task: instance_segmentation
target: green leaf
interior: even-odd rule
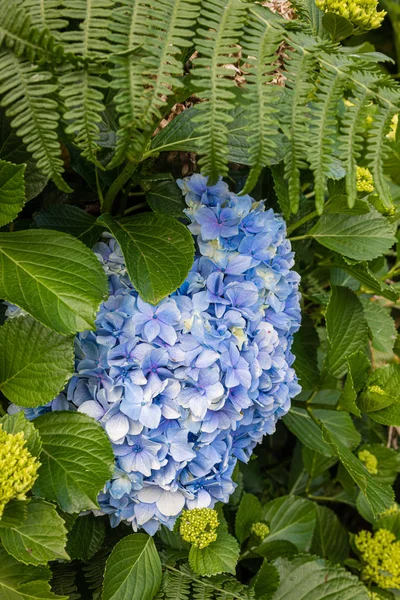
[[[102,232],[102,229],[97,222],[96,218],[85,211],[75,206],[65,204],[60,206],[51,206],[37,213],[33,219],[34,224],[37,228],[55,230],[69,234],[85,243],[88,247],[92,247],[97,241]]]
[[[385,529],[391,532],[396,536],[397,540],[400,540],[400,512],[398,509],[394,514],[390,514],[385,516],[381,516],[378,520],[375,521],[373,525],[375,530],[381,529]]]
[[[59,559],[70,560],[65,548],[67,537],[67,532],[62,519],[58,514],[53,504],[37,499],[33,499],[27,506],[28,516],[22,525],[12,528],[8,528],[1,531],[1,541],[6,551],[19,561],[25,564],[38,565],[45,564],[49,561]]]
[[[354,27],[351,22],[347,19],[341,16],[334,13],[328,12],[324,14],[322,21],[323,26],[328,32],[332,37],[333,41],[337,42],[349,37],[353,34]]]
[[[23,410],[15,414],[3,416],[0,420],[3,430],[9,433],[14,434],[22,431],[26,442],[26,446],[29,452],[34,456],[40,456],[42,446],[39,433],[32,422],[26,419]]]
[[[199,575],[206,576],[216,575],[222,573],[230,573],[234,575],[236,572],[236,566],[239,556],[240,547],[238,543],[234,537],[227,533],[218,533],[217,540],[213,542],[203,549],[200,549],[192,545],[189,555],[189,564],[192,570]]]
[[[299,551],[306,551],[310,547],[314,529],[316,516],[315,505],[311,502],[305,499],[294,496],[284,496],[267,503],[263,508],[262,518],[269,524],[270,532],[264,543],[269,543],[275,540],[285,540],[295,545]],[[262,549],[263,544],[259,545]]]
[[[325,456],[314,450],[312,450],[306,446],[302,446],[302,457],[305,470],[310,475],[311,479],[315,478],[321,475],[325,472],[337,462],[337,457],[333,456]]]
[[[260,521],[262,512],[261,505],[257,497],[251,494],[244,493],[241,500],[236,516],[235,525],[235,534],[239,542],[242,543],[250,534],[251,527],[255,522]]]
[[[333,286],[330,299],[326,313],[326,326],[329,345],[327,360],[330,372],[336,377],[342,377],[345,373],[347,369],[347,358],[356,351],[364,349],[368,342],[368,326],[364,314],[362,305],[356,294],[348,288],[339,286]]]
[[[341,524],[335,513],[330,509],[320,505],[316,505],[316,524],[310,551],[334,563],[343,562],[347,557],[349,552],[348,533]]]
[[[394,498],[393,491],[389,485],[384,485],[377,483],[358,458],[342,443],[338,437],[331,432],[321,423],[322,430],[326,441],[330,443],[336,454],[348,473],[361,490],[369,504],[374,515],[376,516],[392,506]]]
[[[277,592],[273,595],[272,600],[341,600],[369,600],[370,596],[366,588],[358,579],[343,568],[333,566],[321,559],[317,559],[311,556],[300,556],[292,559],[284,558],[279,558],[272,563],[277,568],[281,582]]]
[[[368,214],[351,216],[340,214],[323,214],[314,227],[308,233],[321,244],[329,249],[358,261],[371,260],[387,252],[396,241],[394,234],[394,226],[374,208]]]
[[[8,399],[18,405],[26,407],[34,407],[45,404],[53,399],[63,388],[74,372],[74,347],[72,338],[59,335],[36,321],[29,316],[10,319],[0,328],[0,389]]]
[[[78,559],[87,562],[100,548],[103,542],[105,535],[105,524],[103,518],[95,517],[93,513],[89,513],[88,515],[84,515],[77,518],[72,528],[68,534],[68,541],[66,549],[72,559]]]
[[[383,367],[376,369],[369,377],[363,390],[358,399],[357,404],[362,411],[368,413],[370,417],[383,423],[389,419],[393,418],[395,420],[386,423],[390,425],[397,425],[396,421],[399,420],[399,415],[396,419],[397,412],[400,416],[400,365],[396,364],[390,364]],[[379,419],[375,419],[376,415]]]
[[[183,283],[193,263],[194,257],[194,245],[191,233],[184,225],[172,218],[155,214],[145,213],[136,217],[132,217],[116,220],[106,214],[99,218],[99,222],[104,223],[116,238],[121,247],[130,279],[144,301],[155,304],[174,291]]]
[[[277,569],[266,560],[264,560],[252,583],[252,589],[254,590],[257,599],[266,600],[272,599],[273,593],[279,588],[280,578]]]
[[[107,561],[104,579],[102,600],[151,600],[156,594],[161,584],[162,572],[160,559],[152,537],[141,533],[137,533],[124,538],[116,545]]]
[[[175,182],[170,180],[165,180],[163,181],[155,181],[148,183],[144,186],[147,202],[153,211],[167,215],[171,217],[183,217],[184,215],[183,210],[186,206],[182,192]]]
[[[28,512],[27,507],[30,500],[10,500],[6,505],[0,520],[0,530],[3,528],[16,527],[20,526],[26,520],[28,516]],[[0,535],[1,537],[1,530]]]
[[[372,334],[372,346],[375,350],[389,355],[388,360],[393,356],[393,349],[397,334],[395,323],[390,314],[390,311],[379,304],[366,298],[361,299],[365,316],[370,330]]]
[[[382,444],[364,444],[359,450],[367,450],[377,458],[378,462],[377,468],[379,473],[375,474],[371,474],[374,480],[382,484],[386,484],[393,485],[400,470],[400,454],[392,448],[388,448]]]
[[[58,502],[62,510],[71,513],[98,508],[97,499],[98,494],[112,474],[114,466],[114,457],[110,442],[106,433],[94,419],[78,412],[57,411],[45,414],[35,420],[35,425],[39,431],[43,446],[42,453],[40,457],[41,465],[38,478],[33,489],[34,493],[38,496]]]
[[[14,220],[22,208],[26,200],[25,194],[24,175],[26,165],[16,165],[0,159],[0,227],[5,225]]]
[[[268,541],[268,537],[254,550],[256,554],[266,558],[268,560],[272,560],[280,556],[289,556],[298,554],[298,550],[297,546],[290,542],[286,540],[276,540]]]
[[[383,281],[378,279],[370,269],[367,262],[353,263],[343,259],[335,257],[335,262],[352,277],[356,279],[362,284],[371,292],[384,297],[395,302],[399,297],[400,293],[396,290],[394,286],[388,284]]]
[[[59,596],[53,593],[48,582],[51,576],[51,571],[46,567],[26,566],[15,560],[12,556],[8,555],[4,549],[0,547],[0,596],[1,600],[68,600],[67,596]]]
[[[309,316],[305,314],[302,321],[302,325],[300,329],[295,335],[292,351],[296,358],[294,364],[295,370],[303,390],[315,390],[319,388],[320,376],[317,359],[317,349],[319,345],[319,339],[316,331]]]
[[[107,279],[98,259],[83,243],[64,233],[52,231],[27,230],[9,233],[0,233],[0,270],[2,274],[0,281],[0,296],[24,309],[44,325],[62,334],[67,334],[94,328],[94,321],[100,303],[107,293]]]
[[[370,362],[366,355],[361,351],[358,351],[348,357],[347,362],[347,366],[348,370],[344,387],[340,399],[339,406],[350,412],[356,416],[361,417],[361,413],[356,402],[357,398],[357,394],[363,387],[367,379],[371,366]]]

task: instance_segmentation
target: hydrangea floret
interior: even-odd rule
[[[40,464],[36,457],[32,456],[26,447],[26,442],[23,432],[19,432],[15,434],[8,433],[2,429],[2,425],[0,423],[0,519],[4,511],[5,506],[12,499],[21,500],[25,499],[27,493],[32,487],[37,477],[37,472]]]
[[[378,461],[375,455],[365,449],[358,452],[358,456],[359,460],[363,463],[369,473],[374,475],[378,474]]]
[[[257,522],[252,525],[251,530],[251,534],[258,539],[262,541],[263,540],[267,537],[270,532],[270,530],[267,524],[262,522]]]
[[[186,213],[196,245],[195,262],[182,287],[154,307],[141,299],[128,277],[121,250],[113,237],[107,234],[94,248],[109,278],[109,297],[101,306],[94,331],[80,333],[76,339],[76,373],[63,393],[46,406],[24,411],[29,419],[47,411],[63,409],[77,410],[94,418],[104,427],[112,443],[116,461],[115,474],[98,498],[102,513],[109,514],[113,527],[124,521],[153,535],[162,523],[171,529],[183,509],[213,508],[217,501],[227,502],[235,487],[232,476],[237,460],[248,461],[256,444],[275,431],[276,421],[290,409],[290,400],[301,391],[292,365],[294,358],[291,349],[293,335],[300,326],[299,275],[293,270],[294,258],[283,218],[249,196],[232,194],[223,180],[210,187],[200,173],[178,182],[187,203]]]
[[[391,532],[385,529],[380,529],[373,534],[371,532],[363,530],[355,536],[355,544],[360,554],[360,558],[363,564],[361,572],[362,578],[369,582],[373,582],[383,589],[400,589],[400,541],[396,541],[396,536]]]
[[[378,4],[378,0],[316,0],[316,6],[325,12],[334,13],[351,21],[355,27],[362,31],[366,31],[380,27],[381,24],[387,12],[377,10]]]
[[[219,525],[218,516],[217,512],[213,509],[207,508],[202,508],[200,509],[184,510],[181,517],[179,530],[183,540],[192,544],[202,550],[217,539],[217,533],[216,531]]]
[[[374,190],[374,182],[372,174],[368,168],[357,166],[356,173],[356,188],[358,192],[372,193]]]

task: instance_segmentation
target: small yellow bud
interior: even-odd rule
[[[260,540],[264,540],[270,532],[269,526],[262,522],[257,522],[252,525],[251,530],[251,534],[253,535]]]
[[[217,539],[217,535],[216,530],[219,524],[217,512],[213,509],[209,508],[186,510],[182,512],[180,527],[180,533],[184,541],[190,542],[201,550]]]
[[[372,474],[377,474],[378,472],[378,461],[375,455],[374,455],[370,452],[367,450],[363,450],[358,452],[358,457],[360,460],[365,466],[368,472]]]
[[[365,192],[370,193],[374,191],[374,184],[373,177],[371,173],[368,168],[361,167],[357,167],[357,171],[356,175],[357,179],[356,188],[358,192]]]
[[[19,432],[15,434],[8,433],[2,430],[2,426],[0,423],[0,519],[7,503],[12,499],[23,500],[26,494],[32,487],[37,477],[37,472],[40,464],[36,457],[33,457],[25,446],[26,442],[23,432]]]
[[[380,529],[373,534],[368,531],[362,531],[355,536],[355,543],[360,555],[360,559],[363,564],[361,571],[362,580],[363,579],[369,582],[374,582],[383,589],[400,589],[400,541],[396,541],[395,535],[387,530]]]

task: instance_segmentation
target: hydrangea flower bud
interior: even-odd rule
[[[351,21],[353,25],[363,31],[378,28],[381,24],[386,14],[384,11],[377,12],[378,0],[316,0],[316,6],[325,12],[334,13]]]
[[[374,190],[374,184],[373,177],[369,169],[363,167],[357,166],[356,175],[357,179],[356,186],[357,191],[360,192],[372,193]]]
[[[257,522],[252,525],[251,530],[251,534],[255,537],[262,541],[263,540],[267,537],[270,532],[268,525],[262,522]]]
[[[202,549],[206,547],[217,539],[217,535],[216,530],[219,524],[217,512],[215,510],[207,508],[186,510],[182,513],[180,525],[180,533],[184,541],[189,542],[200,549]]]
[[[363,564],[361,572],[362,578],[369,582],[374,582],[383,589],[400,589],[400,541],[396,541],[396,536],[392,533],[385,529],[380,529],[373,534],[371,532],[363,530],[355,536],[355,544],[360,554],[360,558]]]
[[[26,494],[32,487],[37,477],[37,472],[40,465],[36,457],[33,457],[25,446],[26,442],[23,432],[12,434],[4,432],[0,423],[0,519],[4,511],[6,505],[11,499],[24,500]]]
[[[364,465],[369,473],[373,474],[377,474],[378,472],[378,461],[375,455],[374,455],[369,451],[365,449],[358,452],[358,457],[360,460]]]

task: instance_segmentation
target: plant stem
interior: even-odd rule
[[[318,216],[318,215],[317,211],[313,211],[304,217],[300,219],[295,223],[294,223],[287,228],[287,233],[289,234],[293,232],[293,231],[314,218]]]
[[[147,203],[145,202],[141,202],[143,203],[139,203],[125,210],[124,215],[126,215],[139,209],[147,207]]]
[[[128,162],[124,169],[109,188],[102,204],[102,213],[111,213],[114,201],[117,195],[126,183],[131,177],[137,168],[137,163],[132,162]]]
[[[321,496],[317,496],[310,494],[307,495],[308,499],[317,501],[334,502],[340,502],[340,500],[338,500],[334,497]]]
[[[309,234],[304,234],[306,235],[290,237],[289,239],[290,241],[294,241],[303,240],[308,238],[311,237]]]

